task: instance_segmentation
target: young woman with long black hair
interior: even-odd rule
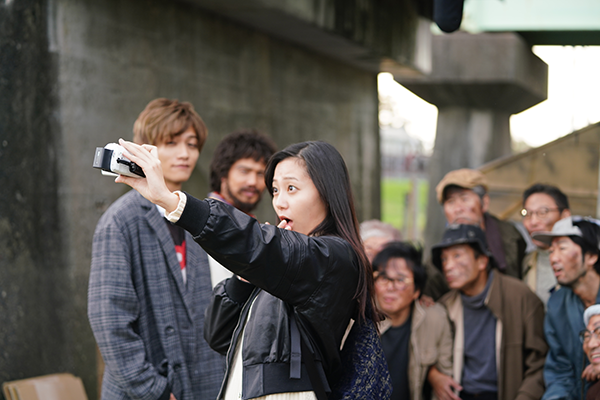
[[[227,204],[211,199],[199,200],[180,192],[171,192],[164,185],[160,164],[149,146],[142,147],[128,142],[120,141],[131,154],[131,160],[143,168],[147,178],[141,179],[121,176],[115,180],[130,185],[152,202],[164,208],[166,217],[192,233],[195,239],[210,255],[237,275],[220,283],[215,289],[205,322],[205,337],[213,349],[227,355],[227,371],[218,399],[316,399],[312,386],[303,365],[300,374],[294,371],[291,343],[290,324],[296,322],[309,341],[317,366],[329,383],[335,382],[341,371],[340,346],[351,318],[380,320],[373,306],[373,275],[361,243],[348,172],[342,157],[334,147],[324,142],[305,142],[292,145],[274,155],[268,163],[265,176],[266,183],[273,197],[273,206],[280,221],[277,226],[262,224]]]

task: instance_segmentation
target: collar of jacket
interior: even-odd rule
[[[418,300],[413,301],[412,305],[411,322],[412,327],[411,330],[414,331],[417,327],[421,325],[425,317],[425,311],[423,307],[420,303],[419,298]],[[390,318],[386,318],[378,324],[379,331],[381,335],[393,326]]]
[[[459,290],[452,290],[440,299],[440,303],[445,304],[450,318],[452,322],[455,335],[454,342],[454,358],[453,373],[455,377],[462,377],[463,368],[464,342],[463,307]],[[485,300],[485,304],[496,318],[496,365],[498,380],[498,390],[499,398],[501,398],[503,383],[502,367],[501,358],[503,345],[502,336],[503,323],[502,319],[503,311],[501,274],[500,272],[496,272],[491,276],[492,282]],[[456,380],[460,382],[460,378]]]

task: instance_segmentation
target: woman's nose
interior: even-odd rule
[[[287,206],[287,202],[284,195],[280,194],[279,194],[273,198],[273,204],[276,209],[285,209]]]

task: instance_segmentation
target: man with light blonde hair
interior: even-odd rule
[[[210,271],[207,255],[188,232],[166,220],[163,211],[145,199],[134,189],[119,198],[109,207],[98,223],[94,234],[88,296],[88,318],[105,364],[101,399],[190,400],[216,398],[223,375],[224,365],[223,358],[211,349],[203,338],[204,310],[210,299],[212,291]],[[181,189],[183,183],[190,178],[207,137],[207,128],[190,103],[161,98],[150,102],[140,114],[134,125],[134,142],[141,144],[150,144],[156,146],[167,187],[172,191]]]

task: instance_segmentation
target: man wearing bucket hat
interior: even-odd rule
[[[539,399],[544,391],[542,371],[547,348],[543,335],[544,306],[540,299],[520,280],[497,272],[495,259],[487,245],[485,234],[477,225],[453,224],[447,227],[442,240],[432,248],[432,261],[444,274],[451,290],[439,300],[445,306],[454,327],[453,375],[462,387],[460,398],[466,400],[471,399],[488,400]]]
[[[555,223],[551,232],[540,232],[532,234],[534,239],[550,246],[550,263],[560,288],[551,295],[547,305],[547,313],[544,324],[544,330],[549,349],[544,369],[544,378],[547,389],[542,399],[578,399],[584,397],[589,385],[587,378],[593,378],[589,369],[584,372],[585,357],[579,339],[580,332],[586,328],[583,322],[583,316],[585,308],[600,302],[600,262],[599,258],[600,228],[598,220],[575,216],[565,218]]]
[[[526,241],[516,227],[509,222],[502,221],[488,213],[489,201],[487,179],[481,171],[466,168],[452,171],[446,174],[436,187],[437,200],[442,205],[446,219],[449,224],[470,224],[479,226],[484,232],[489,249],[494,256],[498,271],[520,279],[522,275],[522,264],[527,246]]]

